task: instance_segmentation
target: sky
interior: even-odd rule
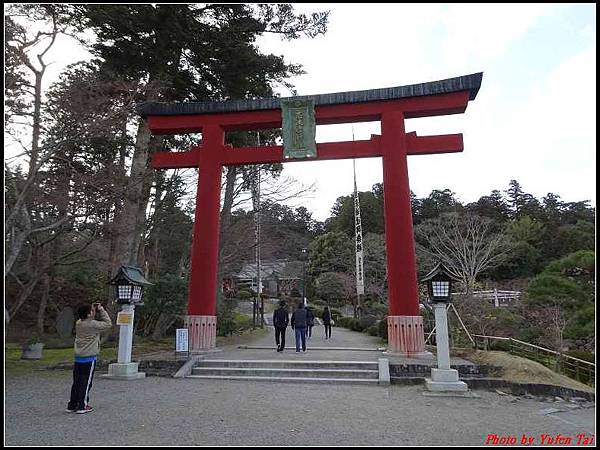
[[[589,200],[595,207],[596,82],[596,4],[451,4],[323,4],[295,4],[296,12],[331,11],[327,34],[323,36],[286,41],[275,35],[264,35],[257,42],[263,52],[283,55],[287,63],[301,63],[307,74],[291,78],[299,96],[407,85],[484,72],[481,88],[475,100],[470,102],[464,114],[406,120],[406,130],[423,135],[463,133],[464,151],[460,153],[408,157],[410,189],[420,198],[426,197],[435,189],[450,189],[463,204],[474,201],[496,189],[506,191],[510,180],[516,179],[524,191],[540,198],[551,192],[559,195],[563,201]],[[337,197],[351,194],[353,187],[352,159],[331,161],[285,163],[283,174],[305,185],[315,184],[316,188],[310,196],[286,202],[291,206],[306,206],[317,220],[326,220]],[[379,122],[360,124],[317,126],[317,142],[342,141],[364,139],[380,132]],[[62,41],[48,57],[52,62],[44,83],[49,84],[67,64],[90,57],[68,37],[61,37]],[[383,178],[380,158],[356,160],[357,190],[368,191]],[[291,96],[290,92],[282,87],[276,90],[282,96]]]
[[[428,196],[433,189],[450,189],[463,204],[474,201],[496,189],[506,191],[510,180],[516,179],[524,191],[540,198],[551,192],[559,195],[563,201],[590,200],[595,207],[596,82],[596,8],[594,4],[566,5],[546,4],[477,5],[333,4],[295,4],[298,13],[329,9],[331,13],[327,35],[287,42],[270,34],[258,42],[264,51],[284,56],[286,61],[302,64],[307,74],[290,79],[300,95],[305,95],[400,86],[483,72],[481,88],[475,100],[470,102],[464,114],[406,120],[406,130],[423,135],[463,133],[465,150],[461,153],[408,157],[410,189],[420,198]],[[313,219],[325,220],[338,196],[351,194],[353,187],[352,160],[286,163],[284,173],[306,184],[315,183],[317,187],[312,199],[298,201],[313,211]],[[356,139],[367,139],[380,131],[378,122],[361,124],[317,126],[317,142],[352,140],[352,131]],[[370,190],[375,183],[382,182],[381,158],[356,160],[358,191]],[[279,91],[283,97],[291,94],[283,88]]]

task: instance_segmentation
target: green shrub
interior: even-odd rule
[[[146,336],[151,335],[154,331],[159,322],[161,315],[165,313],[174,316],[183,315],[186,313],[188,284],[186,279],[170,274],[165,274],[160,276],[157,280],[153,280],[153,285],[148,287],[144,294],[144,306],[139,309],[139,315],[136,311],[136,324],[137,330],[141,335]]]
[[[591,352],[586,350],[570,350],[564,353],[566,354],[566,355],[574,357],[582,360],[591,362],[595,362],[595,358],[594,353]]]
[[[226,314],[221,317],[217,320],[217,336],[230,336],[248,329],[251,329],[253,325],[252,322],[252,318],[246,315],[238,313],[233,314]]]
[[[254,297],[254,294],[246,290],[239,290],[236,295],[237,298],[243,300],[245,300]]]
[[[511,345],[510,346],[510,341],[506,340],[497,340],[493,339],[495,340],[490,340],[489,349],[491,350],[506,351],[510,351]]]
[[[387,342],[388,336],[387,317],[386,315],[378,324],[378,335]]]
[[[375,316],[371,315],[367,315],[365,316],[360,318],[359,320],[359,324],[362,330],[363,330],[367,329],[375,324],[377,320]]]
[[[366,303],[362,305],[362,309],[363,315],[370,315],[375,316],[376,319],[380,319],[386,316],[388,312],[388,308],[386,304],[372,302],[370,303]]]
[[[315,318],[317,318],[322,319],[323,311],[323,309],[318,308],[314,306],[309,306],[309,307],[313,313]]]
[[[254,326],[253,325],[252,318],[244,314],[237,313],[234,318],[235,324],[235,329],[238,333],[239,332],[250,329]]]
[[[366,331],[367,333],[372,336],[378,336],[379,334],[379,329],[377,325],[373,325],[366,329]]]
[[[235,330],[235,321],[230,316],[226,318],[221,318],[217,320],[217,336],[225,336],[232,335]]]
[[[326,304],[328,303],[321,299],[316,298],[318,299],[313,299],[309,300],[310,304],[311,304],[318,307],[320,306],[321,307],[328,305]]]
[[[354,319],[349,317],[341,317],[335,321],[336,325],[346,328],[350,329],[351,327],[351,323],[352,323]]]
[[[356,319],[352,318],[350,324],[350,329],[354,331],[362,332],[365,328],[361,323],[362,322],[358,319]]]
[[[343,317],[343,314],[337,309],[330,308],[330,312],[336,321],[340,318]]]

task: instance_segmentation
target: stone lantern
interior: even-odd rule
[[[465,382],[459,381],[458,370],[450,368],[450,361],[447,316],[447,306],[451,301],[452,283],[458,280],[440,261],[431,272],[420,280],[426,283],[428,292],[429,298],[433,305],[435,315],[437,356],[438,367],[431,369],[431,379],[426,379],[426,386],[429,391],[456,391],[463,392],[468,391],[468,387]]]
[[[131,380],[137,379],[145,377],[145,373],[138,372],[138,363],[131,361],[135,305],[139,306],[143,305],[143,291],[146,286],[153,285],[144,276],[140,268],[129,266],[121,266],[116,274],[110,282],[110,284],[116,286],[115,293],[117,303],[121,304],[122,308],[117,317],[117,324],[120,328],[119,335],[118,362],[109,365],[108,374],[103,376],[109,378]]]

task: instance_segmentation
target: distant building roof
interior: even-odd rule
[[[261,279],[276,278],[299,278],[302,273],[302,263],[298,261],[274,260],[276,261],[269,261],[261,262]],[[249,263],[244,265],[240,271],[232,274],[233,277],[241,279],[252,279],[257,277],[257,270],[256,263]]]

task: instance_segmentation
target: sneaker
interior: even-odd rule
[[[76,409],[72,409],[68,408],[65,411],[65,412],[70,413],[72,413],[76,412]]]
[[[83,414],[88,413],[93,411],[93,408],[91,406],[87,405],[84,409],[75,411],[78,414]]]

